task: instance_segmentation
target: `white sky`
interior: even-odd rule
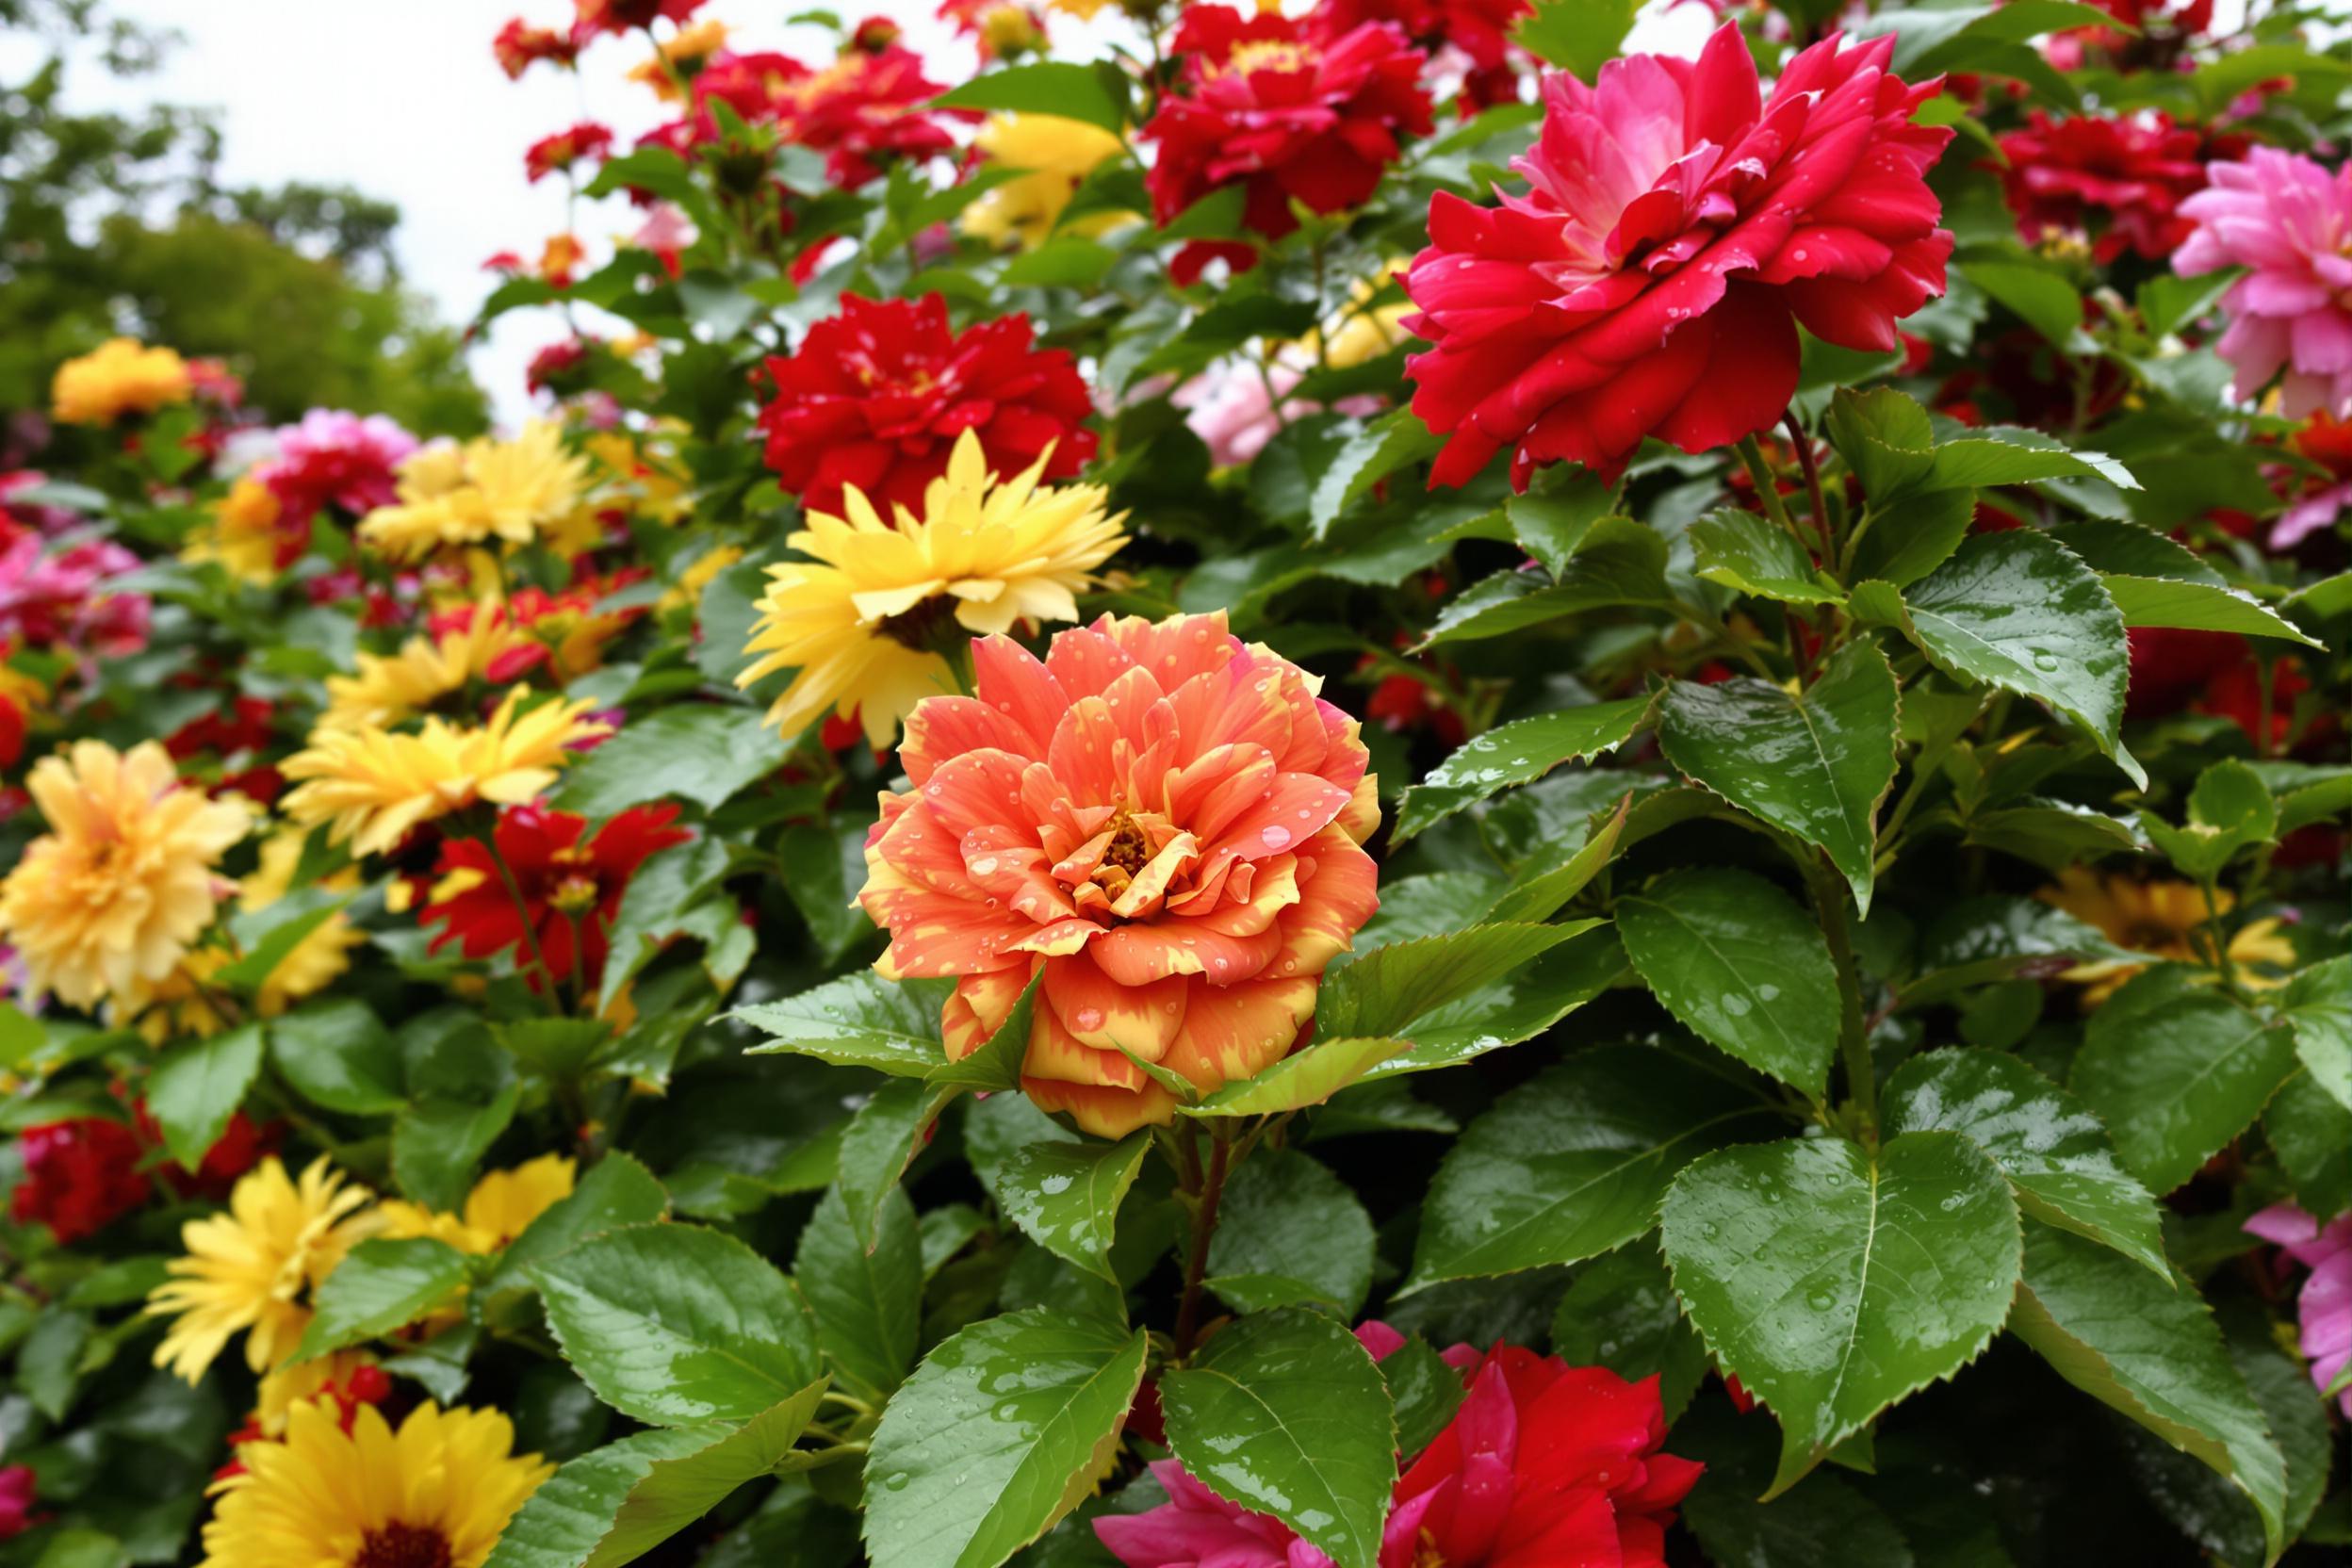
[[[341,183],[399,204],[403,217],[394,241],[408,285],[433,298],[446,321],[468,319],[495,281],[481,264],[500,250],[533,257],[546,237],[566,226],[562,181],[525,184],[521,155],[530,142],[584,119],[612,125],[624,147],[669,113],[624,73],[646,54],[642,40],[599,40],[576,75],[542,66],[510,83],[494,62],[489,42],[510,15],[550,25],[569,21],[571,0],[116,0],[117,13],[184,35],[159,73],[118,83],[92,59],[69,75],[69,99],[76,108],[134,108],[155,101],[218,108],[224,139],[219,175],[224,184]],[[473,369],[506,424],[529,412],[523,370],[535,350],[565,335],[553,310],[509,313],[473,354]],[[818,63],[828,50],[824,29],[782,26],[781,18],[806,8],[792,0],[710,0],[698,14],[727,22],[739,47],[781,49]],[[972,52],[934,19],[935,0],[831,0],[844,17],[890,16],[931,60],[933,78],[951,84],[972,72]],[[637,218],[617,197],[574,220],[596,266]],[[1638,46],[1690,48],[1703,32],[1707,10],[1693,6],[1637,32]],[[1055,15],[1057,51],[1081,59],[1099,54],[1099,37],[1122,24],[1109,10],[1091,28]],[[24,37],[0,36],[0,76],[22,78],[41,54]]]

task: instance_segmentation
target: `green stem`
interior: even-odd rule
[[[482,832],[480,839],[514,906],[529,958],[546,981],[545,998],[551,1012],[560,1014],[563,1009],[556,976],[545,957],[529,905],[517,878],[497,842],[495,821]]]
[[[1737,449],[1754,483],[1764,510],[1770,518],[1802,545],[1808,544],[1788,513],[1777,488],[1777,482],[1755,435],[1751,434],[1740,438]]]
[[[1205,1170],[1199,1184],[1184,1286],[1174,1331],[1174,1354],[1180,1360],[1189,1355],[1197,1339],[1200,1306],[1210,1245],[1217,1220],[1222,1191],[1230,1165],[1232,1143],[1220,1119],[1211,1119],[1212,1146]]]
[[[1875,1143],[1877,1129],[1877,1089],[1847,906],[1847,890],[1841,879],[1810,846],[1786,840],[1783,846],[1800,868],[1834,963],[1840,1001],[1839,1047],[1848,1086],[1865,1140]]]

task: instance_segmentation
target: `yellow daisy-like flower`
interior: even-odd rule
[[[174,1317],[153,1361],[194,1385],[237,1332],[246,1331],[246,1364],[256,1372],[274,1367],[294,1350],[311,1318],[307,1297],[369,1228],[368,1218],[358,1215],[371,1196],[366,1188],[348,1184],[322,1155],[295,1180],[273,1155],[240,1178],[230,1196],[228,1211],[187,1222],[181,1233],[186,1255],[166,1265],[172,1278],[148,1296],[148,1312]]]
[[[627,502],[633,512],[665,524],[675,524],[692,514],[691,477],[677,465],[673,456],[657,449],[643,436],[621,429],[591,433],[582,445],[600,474],[599,500]],[[671,428],[673,421],[661,421],[662,428]]]
[[[188,400],[192,384],[187,363],[169,347],[147,347],[129,337],[117,337],[90,353],[66,362],[57,368],[52,385],[52,416],[62,424],[108,425],[128,413],[151,413],[161,407]]]
[[[972,635],[1004,632],[1021,621],[1070,621],[1078,616],[1074,596],[1124,541],[1123,514],[1106,516],[1102,486],[1038,487],[1047,458],[1002,484],[988,472],[976,436],[968,430],[957,440],[945,474],[929,484],[920,519],[901,506],[888,522],[855,486],[845,491],[846,518],[813,513],[788,543],[813,560],[773,566],[747,652],[759,657],[735,678],[742,687],[784,668],[799,672],[768,711],[767,722],[792,734],[830,710],[843,717],[859,712],[869,742],[877,748],[890,744],[903,717],[923,697],[956,689],[942,648]]]
[[[190,538],[180,553],[189,563],[218,562],[237,580],[264,586],[276,580],[279,540],[276,526],[282,510],[274,495],[263,482],[249,476],[237,478],[225,497],[214,506],[211,524]]]
[[[376,1406],[360,1406],[348,1434],[326,1406],[313,1402],[292,1407],[284,1443],[250,1443],[237,1449],[243,1469],[215,1484],[216,1509],[203,1534],[205,1568],[479,1568],[517,1510],[554,1469],[536,1455],[514,1455],[513,1423],[496,1411],[418,1405],[395,1431]]]
[[[1102,162],[1119,154],[1123,145],[1115,134],[1092,123],[1047,114],[1002,114],[992,115],[975,139],[975,147],[993,162],[1027,172],[993,188],[965,208],[958,221],[966,234],[1000,245],[1014,243],[1032,250],[1048,238],[1086,176]],[[1073,222],[1070,232],[1094,236],[1135,219],[1135,214],[1107,211]]]
[[[388,1200],[381,1206],[385,1234],[397,1237],[432,1236],[470,1254],[485,1255],[505,1248],[535,1218],[574,1191],[578,1163],[571,1157],[549,1153],[510,1169],[488,1172],[478,1182],[466,1199],[462,1214],[437,1213],[405,1200]]]
[[[318,1400],[334,1386],[346,1384],[355,1371],[376,1364],[376,1358],[366,1350],[343,1349],[266,1373],[259,1380],[253,1417],[254,1426],[267,1439],[284,1438],[291,1413],[297,1405]]]
[[[213,918],[220,892],[213,869],[223,851],[246,834],[252,821],[245,806],[182,786],[170,755],[158,742],[144,742],[126,754],[88,739],[34,764],[25,786],[51,830],[32,843],[0,887],[0,936],[15,945],[27,970],[27,988],[34,996],[53,992],[69,1004],[86,1009],[109,997],[134,1007],[147,988],[169,977]]]
[[[464,446],[453,462],[449,448],[427,448],[403,462],[400,470],[399,503],[373,511],[358,525],[361,542],[386,558],[414,563],[444,548],[462,548],[494,539],[517,547],[570,520],[579,508],[589,477],[586,462],[564,448],[560,430],[552,422],[533,420],[512,441],[480,438]]]
[[[465,625],[434,636],[413,636],[393,655],[357,654],[355,675],[327,677],[328,704],[318,722],[321,727],[347,730],[391,725],[415,716],[486,675],[491,662],[517,641],[490,597],[481,600]]]
[[[641,62],[626,73],[626,79],[647,86],[663,102],[679,102],[684,96],[678,78],[690,78],[710,55],[725,45],[728,35],[727,25],[714,19],[707,19],[683,26],[667,41],[657,41],[655,57]]]
[[[2098,928],[2117,945],[2147,954],[2154,958],[2215,968],[2204,893],[2193,883],[2177,880],[2139,881],[2072,866],[2061,873],[2057,886],[2042,890],[2037,897]],[[2275,918],[2249,922],[2229,939],[2226,951],[2239,984],[2253,988],[2270,988],[2286,983],[2283,972],[2295,966],[2297,955]],[[2100,1004],[2148,965],[2104,959],[2068,969],[2061,977],[2084,986],[2081,1001],[2086,1008]],[[2227,917],[2236,902],[2228,890],[2218,890],[2214,914]]]
[[[524,691],[513,689],[484,726],[461,727],[433,716],[417,733],[394,733],[376,727],[347,730],[315,729],[307,748],[286,760],[283,775],[299,785],[281,803],[286,817],[304,827],[329,824],[332,842],[351,841],[354,853],[364,856],[387,850],[416,825],[483,800],[506,806],[526,802],[551,785],[569,758],[569,745],[608,733],[609,727],[586,717],[588,701],[549,701],[526,712],[518,710]]]

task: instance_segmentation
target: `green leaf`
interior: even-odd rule
[[[2314,1082],[2348,1110],[2352,1110],[2352,956],[2339,956],[2299,972],[2278,997],[2280,1013],[2294,1032],[2296,1052]]]
[[[1925,407],[1895,388],[1883,386],[1863,390],[1842,387],[1834,392],[1826,416],[1826,429],[1833,447],[1860,482],[1872,506],[1880,506],[1928,477],[1934,465],[1934,429]]]
[[[815,1339],[784,1276],[740,1240],[701,1227],[658,1223],[611,1231],[531,1267],[545,1302],[549,1326],[567,1361],[600,1399],[637,1420],[662,1426],[750,1420],[824,1376]]]
[[[248,1023],[204,1039],[175,1044],[163,1052],[147,1083],[147,1107],[161,1128],[165,1145],[173,1161],[188,1170],[196,1169],[221,1135],[259,1071],[264,1049],[263,1026]]]
[[[1874,883],[1875,814],[1894,777],[1899,695],[1892,669],[1872,641],[1856,638],[1827,660],[1813,684],[1798,695],[1766,680],[1740,677],[1713,685],[1679,679],[1667,684],[1659,702],[1659,740],[1667,759],[1686,776],[1763,821],[1821,847],[1852,887],[1860,911],[1867,917]]]
[[[1427,1447],[1452,1419],[1467,1395],[1460,1376],[1427,1341],[1415,1335],[1377,1364],[1390,1391],[1396,1414],[1399,1454],[1408,1462]]]
[[[1117,1282],[1109,1257],[1119,1209],[1151,1145],[1150,1134],[1139,1132],[1114,1145],[1098,1141],[1037,1143],[1020,1148],[1005,1161],[993,1189],[1007,1217],[1037,1244],[1083,1268]]]
[[[2108,574],[2100,580],[2121,613],[2126,628],[2169,628],[2225,632],[2293,642],[2315,648],[2323,645],[2262,603],[2239,590],[2197,582]]]
[[[73,1405],[82,1380],[85,1355],[91,1337],[92,1320],[86,1313],[47,1307],[15,1348],[15,1380],[20,1390],[35,1408],[54,1421],[62,1421]]]
[[[2294,1036],[2285,1028],[2269,1025],[2230,999],[2211,991],[2169,995],[2147,988],[2167,977],[2160,971],[2138,976],[2092,1015],[2071,1073],[2071,1087],[2109,1127],[2123,1164],[2161,1197],[2184,1184],[2211,1157],[2251,1123],[2295,1064]],[[2157,996],[2151,1005],[2134,1005],[2135,996]]]
[[[2132,961],[2135,956],[2075,916],[2032,898],[1990,895],[1959,901],[1936,919],[1921,939],[1918,976],[1901,993],[1902,1005],[1911,1007],[1945,1000],[1972,987],[2034,969],[2052,974],[2088,960]]]
[[[1522,923],[1479,925],[1446,935],[1389,944],[1357,958],[1325,978],[1316,1004],[1316,1026],[1342,1036],[1367,1034],[1409,1037],[1413,1025],[1431,1011],[1470,995],[1505,977],[1586,927]]]
[[[1119,134],[1126,121],[1125,105],[1114,96],[1100,74],[1091,66],[1074,63],[1041,61],[985,72],[932,101],[935,107],[1021,111],[1076,120]]]
[[[1970,283],[2015,314],[2051,344],[2070,352],[2082,333],[2083,304],[2082,294],[2062,273],[2038,262],[1992,260],[1955,261],[1954,270]],[[1958,471],[1972,474],[1981,467],[1996,477],[1952,479],[1946,483],[1998,484],[2044,476],[2031,471],[2018,474],[2018,480],[1998,477],[2022,466],[2003,463],[1993,457],[1972,451],[1968,462],[1954,466]],[[1945,466],[1939,452],[1937,473],[1940,479]],[[2000,444],[1986,442],[1971,444],[1980,447]]]
[[[2116,1249],[2169,1281],[2158,1209],[2149,1192],[2119,1164],[2104,1126],[2075,1099],[2017,1057],[1995,1051],[1949,1049],[1926,1053],[1903,1064],[1887,1082],[1882,1097],[1884,1122],[1889,1133],[1950,1131],[1968,1136],[2007,1174],[2022,1210],[2037,1218]]]
[[[308,1361],[343,1348],[384,1336],[421,1318],[458,1291],[468,1276],[467,1256],[443,1242],[424,1237],[404,1239],[379,1237],[359,1242],[317,1289],[314,1315],[291,1360]]]
[[[1517,570],[1497,573],[1471,586],[1446,606],[1418,648],[1457,642],[1488,639],[1591,609],[1612,607],[1662,607],[1672,600],[1664,577],[1668,551],[1664,538],[1642,525],[1621,517],[1603,517],[1592,526],[1557,580],[1546,583],[1543,574]]]
[[[1653,1046],[1615,1045],[1582,1051],[1505,1097],[1468,1127],[1446,1156],[1425,1200],[1413,1271],[1403,1290],[1410,1294],[1443,1280],[1509,1273],[1593,1257],[1618,1248],[1652,1228],[1659,1198],[1676,1172],[1698,1155],[1745,1138],[1768,1137],[1783,1124],[1779,1113],[1736,1080]]]
[[[692,1455],[710,1444],[710,1428],[650,1429],[583,1453],[561,1465],[530,1497],[502,1530],[483,1568],[585,1568],[609,1535],[629,1494],[657,1461]]]
[[[1753,513],[1728,508],[1707,514],[1693,522],[1688,531],[1698,577],[1753,596],[1805,606],[1842,602],[1843,596],[1835,586],[1824,583],[1808,551],[1784,530]]]
[[[2292,1075],[2265,1107],[2262,1118],[2262,1129],[2298,1205],[2313,1214],[2335,1215],[2352,1207],[2352,1112],[2337,1102],[2304,1070]]]
[[[759,709],[719,704],[686,704],[662,708],[624,727],[569,770],[553,797],[557,807],[595,818],[609,817],[632,807],[673,795],[713,810],[745,787],[782,766],[792,742],[765,727]]]
[[[560,1256],[590,1237],[629,1227],[650,1224],[666,1217],[670,1200],[662,1184],[635,1158],[624,1152],[611,1151],[580,1176],[573,1191],[540,1214],[503,1250],[483,1291],[492,1298],[507,1291],[535,1288],[528,1270],[532,1265]]]
[[[1575,852],[1555,865],[1532,856],[1513,875],[1510,887],[1495,899],[1487,912],[1488,919],[1501,923],[1545,921],[1574,898],[1614,858],[1634,797],[1629,792]]]
[[[1234,1170],[1224,1190],[1207,1257],[1208,1284],[1238,1311],[1250,1312],[1286,1305],[1323,1304],[1350,1319],[1362,1309],[1373,1277],[1375,1239],[1372,1220],[1352,1191],[1317,1160],[1288,1148],[1255,1152]]]
[[[852,1230],[838,1187],[826,1193],[800,1236],[794,1262],[794,1277],[814,1315],[817,1341],[848,1384],[878,1397],[898,1385],[915,1362],[920,1324],[922,1274],[919,1231],[911,1204],[902,1190],[888,1192],[877,1214],[875,1243],[870,1250]]]
[[[253,918],[265,923],[257,930],[238,930],[237,935],[246,949],[238,958],[212,976],[212,984],[249,995],[256,991],[290,953],[321,925],[340,912],[357,894],[315,885],[287,894],[250,917],[235,917],[233,924]]]
[[[1663,1004],[1693,1031],[1736,1058],[1818,1099],[1824,1093],[1840,1015],[1835,968],[1819,928],[1807,914],[1775,886],[1748,872],[1716,866],[1674,872],[1617,903],[1617,928],[1628,957]]]
[[[1168,1446],[1196,1478],[1233,1503],[1277,1517],[1343,1568],[1377,1568],[1383,1522],[1396,1475],[1395,1413],[1387,1388],[1369,1354],[1343,1325],[1305,1308],[1287,1308],[1240,1318],[1216,1335],[1188,1365],[1165,1372],[1159,1383]]]
[[[1900,496],[1882,508],[1874,502],[1869,516],[1870,526],[1856,540],[1849,580],[1868,587],[1870,579],[1903,588],[1938,569],[1969,534],[1976,510],[1976,492],[1963,488],[1914,492]]]
[[[1123,1420],[1140,1384],[1149,1347],[1144,1332],[1034,1308],[973,1324],[936,1347],[884,1411],[865,1467],[866,1540],[874,1560],[902,1568],[994,1568],[1065,1516],[1092,1491],[1113,1462]]]
[[[520,1086],[510,1083],[486,1103],[436,1096],[415,1101],[400,1113],[392,1131],[392,1168],[403,1192],[433,1210],[453,1211],[461,1206],[478,1162],[513,1119],[520,1099]]]
[[[1539,0],[1522,19],[1512,36],[1517,43],[1548,63],[1572,72],[1590,85],[1603,64],[1616,57],[1639,9],[1635,0]]]
[[[1249,1079],[1231,1081],[1197,1102],[1181,1105],[1183,1114],[1199,1117],[1232,1117],[1274,1114],[1321,1104],[1333,1094],[1369,1075],[1383,1063],[1414,1050],[1414,1040],[1391,1037],[1345,1037],[1316,1039],[1308,1048],[1282,1058]]]
[[[2122,618],[2097,575],[2049,536],[2029,529],[1973,536],[1942,566],[1901,596],[1900,629],[1946,673],[2024,694],[2079,723],[2138,785],[2145,787],[2145,776],[2118,739],[2130,661]]]
[[[2095,518],[2075,521],[2049,530],[2050,534],[2102,576],[2119,576],[2225,586],[2221,575],[2187,547],[2154,530],[2122,520]]]
[[[946,1060],[939,1034],[940,1006],[953,982],[932,981],[890,982],[870,971],[861,971],[787,999],[738,1008],[727,1016],[774,1037],[774,1042],[746,1048],[749,1054],[786,1053],[807,1055],[840,1066],[864,1067],[893,1074],[922,1077]]]
[[[2024,1273],[2010,1328],[2069,1382],[2207,1464],[2240,1487],[2262,1517],[2272,1560],[2283,1545],[2284,1464],[2242,1376],[2230,1359],[2209,1309],[2193,1289],[2156,1280],[2118,1253],[2069,1233],[2029,1221],[2026,1227]]]
[[[865,1250],[872,1251],[877,1243],[879,1208],[897,1185],[909,1164],[922,1148],[925,1132],[936,1120],[944,1102],[921,1081],[900,1078],[881,1084],[852,1119],[840,1139],[836,1181],[852,1232]]]
[[[1643,727],[1653,701],[1646,695],[1520,719],[1487,731],[1464,743],[1403,795],[1393,834],[1397,842],[1412,838],[1454,813],[1508,787],[1528,783],[1565,762],[1586,760],[1617,749]]]
[[[2123,488],[2139,489],[2138,482],[2122,464],[2099,451],[2071,448],[2046,433],[2011,426],[1986,426],[1938,446],[1931,478],[1937,487],[1991,487],[2062,478],[2096,478]]]
[[[1660,1397],[1669,1422],[1679,1414],[1708,1373],[1709,1362],[1705,1346],[1682,1314],[1665,1263],[1655,1243],[1638,1240],[1578,1268],[1552,1320],[1552,1351],[1575,1365],[1604,1365],[1630,1382],[1656,1375],[1660,1380]]]
[[[1779,1417],[1784,1449],[1772,1492],[1784,1491],[1886,1407],[1966,1364],[1984,1348],[2007,1315],[2020,1266],[2019,1218],[2007,1183],[1985,1153],[1959,1134],[1925,1131],[1892,1138],[1873,1154],[1839,1136],[1721,1150],[1690,1164],[1675,1180],[1662,1203],[1663,1243],[1678,1295],[1720,1364]]]
[[[1542,477],[1548,487],[1541,492],[1507,497],[1503,510],[1511,534],[1530,556],[1556,577],[1563,572],[1596,523],[1614,511],[1615,489],[1588,469],[1578,467],[1572,470],[1549,470]]]
[[[1346,442],[1314,482],[1309,499],[1310,536],[1318,541],[1328,538],[1332,524],[1379,482],[1403,466],[1432,455],[1445,440],[1430,431],[1408,407],[1399,407],[1378,418]]]
[[[965,1057],[937,1065],[925,1076],[934,1091],[1014,1092],[1020,1090],[1022,1067],[1031,1036],[1033,1012],[1043,977],[1043,970],[1027,986],[996,1031]]]
[[[1617,982],[1625,971],[1625,954],[1613,929],[1580,920],[1554,928],[1571,932],[1569,939],[1494,983],[1428,1013],[1413,1024],[1413,1048],[1382,1058],[1364,1072],[1367,1081],[1453,1066],[1536,1037]]]

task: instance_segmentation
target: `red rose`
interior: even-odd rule
[[[1007,476],[1022,471],[1051,448],[1047,480],[1071,478],[1094,453],[1097,437],[1081,424],[1092,412],[1087,391],[1066,350],[1037,351],[1029,318],[1018,314],[951,332],[944,299],[935,293],[921,301],[871,301],[844,295],[840,314],[813,325],[795,353],[765,362],[776,394],[759,416],[767,464],[809,510],[838,514],[845,484],[857,487],[886,514],[893,502],[920,514],[925,486],[944,472],[955,439],[966,429],[976,431],[991,469]]]
[[[1159,148],[1147,182],[1156,219],[1163,224],[1216,189],[1240,182],[1248,190],[1245,223],[1271,239],[1298,226],[1289,204],[1294,199],[1318,214],[1340,211],[1366,202],[1399,152],[1399,131],[1423,136],[1431,129],[1429,98],[1418,84],[1425,60],[1394,23],[1367,22],[1340,30],[1317,17],[1291,20],[1269,10],[1250,15],[1221,5],[1195,5],[1183,11],[1171,48],[1182,64],[1176,82],[1141,135]]]
[[[1432,482],[1460,485],[1509,447],[1513,485],[1523,490],[1537,465],[1567,459],[1614,476],[1646,435],[1695,453],[1722,448],[1777,421],[1798,385],[1799,323],[1826,341],[1862,351],[1898,351],[1897,322],[1942,289],[1952,239],[1923,177],[1953,133],[1910,122],[1936,84],[1909,86],[1886,72],[1892,36],[1847,49],[1835,35],[1795,56],[1766,102],[1752,56],[1735,25],[1716,31],[1696,62],[1637,55],[1604,65],[1594,89],[1561,72],[1544,79],[1545,120],[1537,144],[1514,165],[1530,188],[1488,209],[1441,192],[1429,211],[1433,243],[1413,261],[1405,287],[1421,311],[1405,323],[1434,345],[1407,363],[1418,387],[1412,406],[1432,430],[1452,437],[1436,461]]]
[[[1320,12],[1334,32],[1366,22],[1395,22],[1417,47],[1431,51],[1444,46],[1458,51],[1468,66],[1462,84],[1462,94],[1476,109],[1517,99],[1520,53],[1511,38],[1515,26],[1533,10],[1533,0],[1328,0]]]
[[[2196,224],[2177,215],[2179,203],[2206,186],[2200,134],[2160,112],[2140,116],[2078,116],[2057,121],[2037,108],[2030,112],[2026,127],[2001,135],[1998,145],[2008,163],[2000,171],[2007,199],[2025,240],[2037,243],[2050,232],[2082,231],[2094,211],[2105,215],[2105,227],[2095,240],[2094,253],[2099,263],[2111,263],[2128,248],[2147,259],[2163,260],[2188,238]]]
[[[11,1197],[11,1215],[16,1224],[44,1223],[60,1245],[69,1245],[99,1231],[148,1200],[152,1184],[139,1168],[145,1151],[137,1134],[123,1123],[100,1117],[83,1117],[26,1127],[18,1141],[25,1177]]]

